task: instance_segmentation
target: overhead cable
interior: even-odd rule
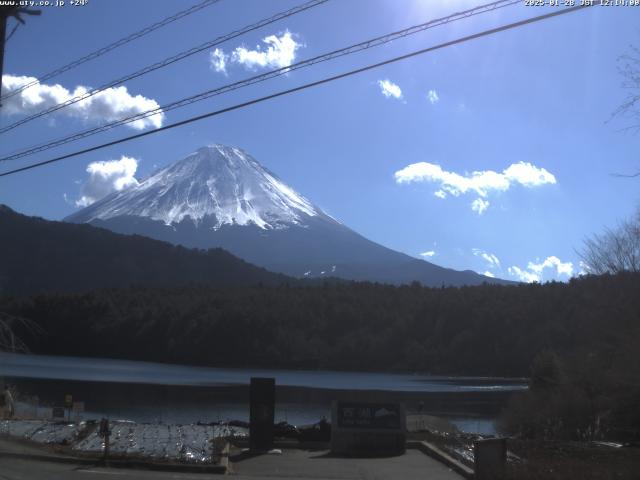
[[[593,6],[587,3],[582,5],[556,10],[550,13],[507,24],[453,40],[398,56],[336,75],[264,96],[228,107],[196,116],[158,128],[94,146],[19,168],[0,173],[0,177],[7,176],[64,160],[70,158],[165,131],[243,108],[331,82],[414,57],[451,46],[467,42],[498,33],[566,14],[575,12]]]

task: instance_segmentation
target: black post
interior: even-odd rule
[[[273,448],[275,396],[275,378],[266,378],[252,377],[250,385],[250,450],[255,451],[267,451]]]
[[[507,450],[506,438],[493,438],[491,439],[484,439],[475,441],[474,446],[475,480],[499,480],[505,478]]]
[[[107,418],[102,418],[99,428],[98,433],[100,437],[104,438],[104,445],[103,460],[105,465],[108,465],[109,447],[110,434],[111,434],[109,422]]]

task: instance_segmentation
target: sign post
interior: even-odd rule
[[[475,478],[479,480],[497,480],[505,478],[506,461],[507,453],[506,439],[502,438],[497,438],[493,439],[486,439],[474,441],[474,448]]]
[[[252,377],[250,385],[250,450],[255,451],[267,451],[273,449],[275,397],[275,378],[268,378]]]
[[[100,424],[98,431],[98,436],[104,439],[104,448],[103,459],[106,466],[108,460],[109,450],[109,446],[110,434],[111,434],[109,422],[107,418],[102,418]]]
[[[4,378],[0,376],[0,419],[4,419],[6,414],[6,403],[4,391],[5,384],[4,383]]]
[[[73,399],[71,394],[66,394],[64,397],[64,408],[66,409],[67,415],[67,420],[70,421],[71,419],[71,410],[73,403]]]

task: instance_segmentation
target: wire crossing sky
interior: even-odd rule
[[[438,45],[426,48],[370,65],[337,75],[246,102],[168,125],[142,133],[123,138],[107,143],[95,146],[48,160],[9,171],[0,173],[0,177],[11,175],[94,151],[143,137],[226,113],[279,97],[304,90],[374,69],[396,62],[444,48],[508,30],[587,8],[592,5],[582,5],[568,8],[495,28],[457,39]]]
[[[149,26],[131,34],[99,49],[41,76],[36,80],[31,81],[0,97],[0,101],[20,93],[26,89],[40,82],[44,82],[93,59],[97,58],[111,51],[167,25],[199,11],[204,8],[212,5],[222,0],[204,0],[189,8],[181,11]]]
[[[521,281],[567,280],[583,271],[576,253],[585,238],[630,216],[640,199],[636,180],[611,174],[638,171],[638,135],[623,134],[629,119],[610,116],[626,99],[618,58],[640,43],[634,7],[595,7],[461,42],[475,34],[562,11],[562,7],[527,7],[524,2],[446,22],[388,41],[380,40],[375,48],[344,49],[440,19],[482,7],[484,2],[469,0],[351,0],[347,2],[329,1],[303,15],[294,15],[175,62],[33,120],[2,135],[0,158],[13,158],[10,170],[31,169],[20,175],[6,175],[0,182],[0,202],[25,213],[58,220],[80,208],[81,197],[95,199],[133,184],[205,145],[219,143],[243,148],[286,182],[340,221],[378,243],[443,266]],[[118,48],[118,55],[106,55],[61,74],[52,82],[40,82],[6,99],[0,112],[4,125],[14,123],[127,75],[175,52],[183,52],[300,5],[299,0],[244,0],[237,2],[224,1]],[[105,46],[110,38],[123,38],[143,28],[150,8],[159,19],[175,15],[176,3],[169,0],[126,2],[115,0],[77,8],[51,8],[16,32],[6,50],[3,93],[13,92],[45,71],[55,71],[62,58],[80,58]],[[48,148],[73,141],[74,149],[51,156]],[[30,168],[71,154],[76,161],[57,161],[56,168]],[[22,54],[19,45],[48,45]],[[126,4],[128,16],[119,15]]]
[[[352,45],[255,76],[210,90],[137,114],[51,142],[28,148],[16,153],[0,158],[0,161],[14,160],[96,134],[123,125],[178,108],[225,93],[286,74],[299,69],[308,67],[367,49],[377,47],[401,38],[419,33],[425,30],[463,19],[520,3],[520,0],[501,0],[460,12],[441,18],[432,20]]]
[[[18,121],[5,127],[0,128],[0,135],[31,121],[66,107],[70,106],[87,99],[99,93],[151,72],[167,66],[195,54],[211,48],[252,31],[294,15],[327,2],[329,0],[311,0],[292,9],[279,13],[261,21],[247,26],[239,30],[234,31],[228,34],[192,48],[145,67],[144,68],[120,78],[109,82],[100,87],[82,93]],[[8,97],[13,96],[14,91],[6,95]],[[40,82],[31,82],[32,85]]]

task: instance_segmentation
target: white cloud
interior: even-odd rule
[[[548,268],[556,270],[558,276],[563,275],[570,277],[573,275],[573,264],[570,262],[562,262],[558,257],[554,256],[548,256],[543,262],[539,263],[529,262],[527,268],[539,274],[542,274],[543,270]]]
[[[89,176],[82,185],[81,190],[81,196],[75,203],[77,207],[85,207],[91,205],[96,201],[115,191],[119,191],[132,186],[138,185],[135,175],[138,165],[138,160],[130,157],[123,156],[118,160],[113,160],[90,163],[85,170]]]
[[[580,269],[578,273],[579,276],[588,275],[590,272],[590,268],[587,263],[583,262],[585,261],[580,260],[579,265]]]
[[[491,272],[488,270],[481,274],[483,275],[491,278],[495,278],[495,275]]]
[[[90,121],[115,121],[123,118],[159,108],[159,104],[154,100],[140,95],[132,96],[124,85],[104,90],[92,96],[63,108],[54,113],[79,118]],[[64,102],[74,97],[86,94],[91,88],[83,86],[77,86],[72,92],[59,84],[49,85],[38,83],[3,101],[2,112],[9,115],[28,115],[36,113]],[[23,76],[3,75],[2,80],[2,95],[8,94],[26,83],[37,81],[34,77]],[[160,128],[164,120],[164,113],[161,111],[155,115],[126,124],[131,128],[140,130],[150,127]]]
[[[303,45],[294,39],[292,33],[287,30],[279,36],[271,35],[266,37],[261,41],[268,46],[263,49],[262,45],[257,45],[255,50],[250,50],[244,47],[238,47],[231,53],[231,60],[248,68],[265,67],[279,68],[286,67],[292,64],[295,58],[296,52]]]
[[[443,199],[445,199],[447,195],[443,190],[439,190],[434,193],[434,195],[437,197]]]
[[[529,163],[519,162],[511,165],[503,171],[503,173],[507,179],[513,182],[516,182],[527,187],[538,186],[549,183],[550,184],[555,184],[556,180],[554,176],[544,168],[538,168]]]
[[[521,162],[511,165],[500,173],[491,170],[481,171],[475,171],[470,174],[461,175],[457,173],[444,170],[440,165],[424,162],[418,162],[407,166],[394,174],[397,184],[425,181],[439,183],[439,190],[435,192],[436,197],[445,198],[449,194],[456,197],[467,193],[474,193],[481,197],[472,202],[472,209],[479,213],[484,212],[489,205],[488,201],[484,200],[490,192],[496,191],[501,192],[507,191],[512,185],[517,184],[530,188],[548,184],[556,184],[555,176],[543,168],[539,168],[527,162]]]
[[[430,251],[426,251],[419,254],[420,256],[427,257],[431,257],[435,255],[436,253],[436,252],[432,250]]]
[[[430,103],[433,104],[437,103],[439,101],[439,97],[436,91],[434,90],[429,90],[427,94],[427,98]]]
[[[490,205],[490,202],[481,198],[478,198],[472,202],[471,205],[471,209],[476,212],[480,215],[482,215]]]
[[[529,283],[540,282],[540,276],[534,273],[528,272],[523,270],[516,266],[508,267],[509,274],[516,277],[521,281]]]
[[[386,80],[379,80],[378,84],[381,90],[381,92],[387,99],[392,97],[399,100],[403,98],[402,92],[400,87],[389,80],[385,79]]]
[[[544,261],[528,262],[526,269],[522,269],[516,266],[509,267],[508,271],[510,275],[517,277],[522,281],[529,282],[548,280],[567,279],[573,276],[574,269],[572,262],[562,262],[557,256],[549,256]]]
[[[482,258],[492,267],[500,268],[500,261],[496,255],[482,250],[477,248],[472,249],[472,253],[477,256]]]
[[[211,66],[215,71],[219,73],[224,73],[226,76],[226,64],[228,57],[222,49],[216,48],[214,51],[210,52],[210,58]]]

